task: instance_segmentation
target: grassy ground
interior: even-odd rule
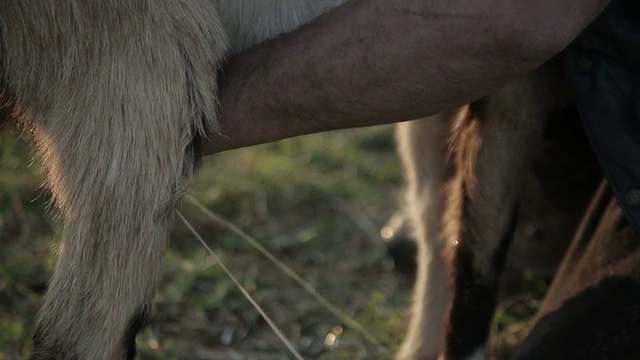
[[[395,156],[389,126],[368,129],[310,136],[222,154],[206,160],[193,192],[194,197],[253,236],[265,247],[309,282],[335,306],[354,318],[379,339],[384,348],[394,352],[402,339],[411,282],[394,273],[378,235],[379,229],[395,210],[401,183],[399,163]],[[167,256],[163,286],[155,302],[153,319],[138,338],[141,359],[288,359],[286,350],[232,283],[183,225],[177,224]],[[51,238],[56,238],[57,228],[45,211],[49,196],[38,187],[37,163],[28,168],[32,156],[27,147],[6,130],[0,137],[0,360],[24,357],[29,353],[33,319],[54,262]],[[384,359],[390,357],[342,321],[335,317],[249,245],[227,229],[216,225],[194,207],[186,203],[181,210],[240,281],[264,308],[307,359]],[[532,291],[538,295],[543,290],[534,279],[525,294],[510,299],[498,314],[493,352],[499,357],[516,342],[535,302],[530,295]]]

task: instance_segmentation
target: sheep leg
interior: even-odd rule
[[[456,157],[456,178],[451,182],[445,217],[447,221],[446,238],[452,250],[452,304],[447,316],[445,333],[444,354],[446,359],[484,358],[484,346],[489,334],[490,324],[495,310],[499,278],[505,265],[508,248],[516,227],[518,194],[521,189],[523,174],[538,148],[542,127],[555,100],[552,96],[555,92],[553,77],[548,77],[544,68],[522,80],[511,83],[498,93],[470,105],[468,116],[459,120],[454,126],[454,138]]]
[[[451,119],[464,112],[464,108],[450,113],[445,113],[429,118],[398,124],[396,128],[396,135],[399,155],[403,163],[407,186],[403,205],[407,210],[410,224],[417,247],[416,261],[417,265],[416,281],[414,287],[410,321],[407,334],[396,359],[435,359],[438,353],[443,331],[444,317],[449,302],[445,261],[443,256],[442,223],[441,215],[444,204],[444,183],[453,175],[448,161],[447,146]]]
[[[0,4],[3,24],[3,87],[15,102],[23,126],[31,129],[47,176],[47,183],[62,220],[61,242],[56,267],[37,319],[32,359],[133,359],[135,352],[135,336],[143,323],[162,274],[164,252],[175,209],[201,155],[200,138],[215,126],[216,70],[225,50],[225,43],[214,6],[208,1],[114,1],[109,2],[9,1]]]

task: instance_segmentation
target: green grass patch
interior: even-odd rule
[[[337,307],[357,320],[393,352],[402,341],[411,283],[393,273],[385,256],[384,243],[378,239],[378,230],[395,210],[402,182],[399,162],[395,155],[390,126],[303,137],[212,156],[205,160],[192,192],[197,199],[253,236],[279,259],[291,267]],[[153,318],[138,338],[140,359],[288,359],[286,350],[262,319],[184,226],[177,223],[166,257],[164,280],[155,301]],[[50,197],[38,187],[42,180],[37,171],[38,165],[29,166],[33,156],[28,146],[17,140],[15,132],[0,133],[0,359],[24,358],[29,352],[34,318],[53,267],[57,227],[45,209]],[[185,204],[181,210],[243,285],[255,298],[307,359],[376,359],[385,357],[360,334],[336,318],[255,250],[227,229],[216,226],[193,207]],[[506,312],[499,321],[501,327],[513,326],[512,314]]]

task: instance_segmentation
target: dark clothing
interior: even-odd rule
[[[633,227],[640,233],[640,0],[614,0],[609,6],[564,53],[565,71],[572,86],[576,102],[588,137],[614,193],[625,215]]]
[[[603,182],[592,202],[545,298],[534,326],[520,349],[518,360],[611,359],[640,359],[640,0],[614,0],[592,25],[566,50],[564,55],[565,71],[571,83],[584,128],[610,186]]]
[[[615,360],[640,359],[640,236],[628,223],[607,184],[603,182],[596,194],[563,261],[539,311],[535,325],[520,348],[520,355],[515,359],[522,360],[610,359]]]

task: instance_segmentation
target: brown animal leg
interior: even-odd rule
[[[537,151],[542,127],[552,111],[560,106],[561,98],[557,90],[560,77],[548,65],[522,80],[511,83],[495,95],[472,104],[468,116],[454,125],[454,144],[456,155],[456,177],[451,183],[446,215],[447,223],[447,240],[453,248],[452,267],[453,298],[447,321],[444,355],[448,359],[482,358],[496,302],[498,280],[503,270],[509,245],[516,227],[517,211],[517,197],[520,190],[524,171]]]

